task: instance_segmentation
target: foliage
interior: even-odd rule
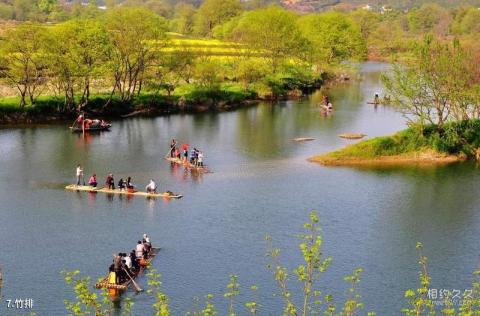
[[[110,52],[111,44],[106,32],[102,25],[96,21],[82,19],[84,20],[72,20],[56,26],[50,30],[50,38],[48,66],[50,71],[51,82],[54,87],[54,90],[63,92],[65,102],[63,111],[71,111],[75,104],[76,89],[81,90],[81,97],[79,109],[89,103],[91,81],[99,77],[105,71],[104,66],[106,59]]]
[[[279,291],[279,296],[284,302],[282,315],[335,315],[350,316],[357,315],[364,308],[358,289],[362,269],[358,268],[343,279],[349,284],[346,294],[346,298],[340,311],[338,311],[332,296],[325,293],[326,289],[322,289],[319,284],[322,276],[333,260],[329,257],[324,257],[321,249],[323,241],[319,224],[319,218],[316,212],[310,212],[309,221],[304,224],[304,232],[297,235],[302,261],[296,268],[290,270],[280,264],[280,249],[273,247],[272,238],[267,236],[268,248],[267,255],[272,262],[266,267],[272,272]],[[451,293],[446,293],[445,297],[438,300],[431,295],[431,278],[428,272],[428,260],[423,251],[422,243],[417,243],[418,261],[420,268],[418,275],[419,281],[419,287],[407,289],[404,294],[406,305],[401,311],[405,316],[448,315],[468,316],[480,314],[480,270],[475,270],[471,288],[466,290],[460,301],[454,301]],[[102,290],[100,297],[96,292],[91,290],[90,278],[85,276],[81,277],[78,270],[70,272],[62,272],[66,283],[72,286],[75,296],[75,300],[65,300],[65,306],[69,315],[80,316],[88,315],[105,316],[110,315],[113,311],[113,303],[108,297],[106,290]],[[227,311],[221,314],[232,316],[245,314],[241,312],[243,311],[256,316],[261,306],[255,298],[243,304],[244,309],[237,309],[237,303],[242,297],[237,275],[231,274],[224,297],[227,301]],[[159,316],[168,316],[172,314],[169,305],[169,300],[166,294],[162,292],[161,286],[160,275],[154,268],[149,267],[147,272],[148,284],[146,295],[151,295],[155,300],[152,306],[153,314]],[[194,309],[184,314],[188,316],[214,316],[220,314],[213,302],[214,295],[208,293],[204,298],[204,305],[200,306],[199,298],[194,298]],[[123,300],[121,315],[132,315],[132,301],[128,297]],[[298,292],[291,290],[290,282],[293,277],[301,286]],[[254,294],[259,290],[256,286],[249,287]],[[374,316],[374,312],[368,312],[367,316]],[[437,305],[443,306],[439,312]]]
[[[30,102],[30,106],[34,104],[36,99],[40,93],[40,90],[45,82],[45,74],[47,58],[46,57],[46,49],[45,45],[46,35],[45,29],[41,26],[34,24],[27,23],[12,29],[7,30],[6,37],[2,47],[1,62],[4,66],[0,70],[1,75],[6,79],[7,84],[17,89],[20,96],[20,109],[23,109],[27,103],[27,96]]]
[[[444,44],[427,37],[423,43],[417,46],[415,60],[407,66],[396,64],[392,74],[382,77],[387,90],[393,97],[393,103],[403,111],[410,124],[417,124],[422,127],[428,124],[436,124],[441,128],[450,119],[463,120],[477,118],[479,114],[478,101],[480,97],[477,80],[480,69],[473,56],[463,49],[457,41],[452,44]]]
[[[270,59],[273,71],[275,72],[282,61],[289,56],[295,56],[300,53],[306,42],[302,36],[299,28],[296,23],[297,16],[294,14],[278,7],[273,6],[266,8],[244,13],[232,33],[232,38],[246,44],[255,49],[261,50]]]
[[[366,56],[366,43],[363,37],[360,29],[351,18],[344,14],[336,12],[328,12],[328,13],[308,15],[300,18],[298,22],[303,35],[308,40],[309,44],[308,54],[310,60],[317,64],[329,64],[338,63],[347,60],[364,59]]]
[[[212,31],[215,26],[219,25],[240,14],[242,10],[241,4],[239,0],[205,0],[199,8],[195,16],[194,29],[195,34],[203,36],[211,36]]]
[[[238,282],[238,276],[234,275],[230,275],[230,281],[227,286],[227,292],[223,296],[229,300],[228,311],[228,316],[233,316],[237,315],[235,311],[235,301],[236,297],[240,294],[240,286]]]
[[[290,277],[290,273],[288,269],[280,264],[279,260],[280,254],[280,249],[273,247],[271,237],[267,235],[267,241],[269,244],[268,256],[271,260],[271,264],[267,266],[272,272],[278,287],[280,296],[284,302],[283,315],[317,315],[321,314],[330,315],[335,315],[336,308],[331,295],[323,293],[318,284],[322,274],[326,271],[332,259],[329,257],[324,258],[321,250],[322,242],[322,237],[320,233],[319,220],[318,216],[315,212],[311,212],[309,221],[304,224],[305,232],[297,236],[300,241],[299,247],[302,255],[303,262],[296,268],[291,271],[303,288],[301,293],[293,293],[290,289],[289,283]],[[360,280],[361,269],[356,269],[352,275],[345,277],[345,280],[350,283],[347,300],[345,302],[341,315],[355,315],[357,311],[363,308],[363,304],[359,302],[360,297],[357,292],[356,288]]]
[[[169,302],[168,298],[161,290],[161,284],[162,284],[160,280],[161,276],[154,268],[149,267],[147,275],[148,279],[148,285],[149,287],[147,291],[148,294],[153,294],[156,300],[153,306],[155,316],[166,316],[170,315]]]
[[[113,305],[107,296],[106,292],[103,293],[103,298],[101,301],[97,294],[89,289],[93,288],[90,283],[90,279],[88,276],[80,277],[79,275],[80,271],[76,270],[71,272],[61,272],[64,275],[65,281],[68,285],[72,285],[75,293],[76,299],[75,301],[65,300],[65,306],[70,315],[78,316],[94,314],[98,316],[105,315],[109,315],[113,309]]]
[[[436,4],[426,4],[418,8],[413,10],[408,13],[407,17],[409,24],[409,28],[413,31],[419,33],[425,33],[432,32],[438,35],[446,35],[449,31],[448,27],[451,21],[451,17],[449,11],[442,7]]]
[[[170,29],[181,34],[187,35],[193,33],[194,22],[194,18],[196,10],[194,6],[190,4],[180,2],[175,7],[173,19],[172,18],[171,23]]]
[[[418,251],[419,255],[419,264],[421,268],[419,273],[420,287],[416,290],[410,289],[405,292],[405,296],[408,300],[408,307],[401,310],[406,316],[423,315],[431,315],[435,313],[435,309],[433,303],[427,296],[430,284],[430,277],[428,273],[427,266],[427,258],[423,254],[423,245],[418,242],[416,247]]]
[[[105,23],[113,45],[113,51],[110,65],[111,65],[114,82],[112,93],[118,91],[123,102],[130,101],[135,93],[139,94],[141,90],[143,77],[145,71],[151,64],[155,57],[156,51],[166,36],[166,21],[160,17],[145,9],[129,8],[125,9],[117,9],[113,10],[107,14]]]
[[[449,103],[441,113],[448,119],[460,120],[479,116],[475,112],[480,99],[480,73],[477,61],[480,56],[478,10],[472,7],[452,8],[445,1],[439,6],[417,1],[418,5],[406,12],[396,10],[380,13],[376,5],[374,10],[333,11],[300,15],[275,5],[276,1],[207,0],[201,3],[188,1],[173,6],[168,0],[110,0],[105,2],[106,10],[100,10],[95,0],[84,6],[76,2],[66,3],[47,0],[15,0],[0,4],[0,17],[43,22],[61,22],[53,24],[20,24],[6,23],[0,34],[5,40],[0,43],[0,81],[9,87],[8,94],[18,93],[21,112],[26,105],[33,108],[39,96],[57,98],[58,111],[68,113],[90,108],[90,95],[109,95],[102,107],[95,106],[95,110],[122,113],[134,105],[144,92],[149,103],[167,98],[174,102],[175,89],[187,83],[203,90],[217,90],[221,87],[240,82],[246,90],[255,90],[256,94],[270,98],[288,95],[288,90],[307,92],[318,86],[325,74],[337,71],[347,60],[361,60],[367,57],[401,61],[396,80],[402,80],[413,87],[431,88],[431,84],[418,84],[423,71],[442,76],[432,84],[442,86],[442,100],[447,93]],[[438,104],[435,105],[417,90],[411,88],[409,97],[398,99],[424,98],[425,106],[419,109],[420,117],[431,115],[440,118]],[[435,38],[428,47],[421,41],[427,33]],[[394,8],[412,7],[393,1],[389,1]],[[448,72],[449,58],[453,61],[452,72]],[[452,44],[452,34],[462,39]],[[430,120],[422,118],[425,124],[431,124]],[[413,70],[400,73],[411,66]]]
[[[450,154],[465,157],[477,157],[480,146],[480,120],[466,120],[464,121],[455,121],[446,123],[442,128],[436,125],[427,125],[422,128],[418,127],[411,127],[407,129],[390,136],[378,137],[370,139],[351,145],[339,150],[313,158],[315,160],[360,159],[373,159],[381,157],[396,156],[412,157],[420,154],[432,152],[443,154]]]

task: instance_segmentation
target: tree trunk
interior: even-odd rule
[[[19,106],[22,111],[25,107],[26,103],[26,93],[27,92],[23,91],[19,94],[21,95],[20,101],[20,105]]]

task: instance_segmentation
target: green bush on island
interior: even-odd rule
[[[326,154],[313,157],[312,160],[326,163],[331,162],[352,161],[358,161],[358,162],[389,158],[408,159],[414,161],[423,154],[434,153],[440,154],[440,157],[455,156],[460,159],[476,157],[478,148],[480,150],[480,120],[467,120],[446,123],[442,129],[435,125],[431,125],[427,126],[422,129],[413,127],[399,132],[393,135],[378,137],[366,140]]]
[[[480,122],[478,118],[480,111],[480,66],[476,55],[469,49],[462,46],[458,40],[446,43],[427,35],[422,42],[417,43],[412,51],[414,57],[412,61],[394,65],[393,71],[382,76],[387,92],[391,97],[390,104],[402,112],[410,128],[395,135],[370,139],[331,153],[314,157],[311,160],[323,163],[336,165],[374,162],[379,159],[385,162],[422,161],[430,161],[447,162],[480,156]]]

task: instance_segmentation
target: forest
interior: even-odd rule
[[[450,8],[434,3],[428,3],[405,10],[389,9],[385,11],[361,7],[352,10],[338,9],[302,14],[271,3],[271,1],[207,0],[201,3],[158,1],[106,1],[101,5],[94,1],[88,3],[60,2],[50,0],[28,1],[3,1],[0,13],[2,20],[0,51],[0,82],[1,94],[0,107],[3,113],[75,113],[80,110],[92,110],[113,114],[123,114],[136,110],[153,107],[162,111],[183,110],[193,106],[209,109],[236,104],[253,99],[273,99],[304,94],[337,77],[348,78],[353,71],[351,62],[366,60],[382,60],[390,62],[407,62],[414,58],[414,48],[429,35],[446,44],[456,41],[474,56],[479,56],[480,48],[476,39],[480,30],[480,10],[472,6]]]

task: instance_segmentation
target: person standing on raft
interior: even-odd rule
[[[146,187],[146,192],[149,193],[156,193],[156,188],[157,190],[156,184],[153,179],[150,179],[150,181],[148,185]]]
[[[170,144],[170,156],[171,158],[175,158],[175,154],[176,146],[177,144],[175,139],[172,139],[171,143]]]
[[[113,174],[112,173],[108,174],[108,175],[106,179],[106,182],[105,183],[108,188],[108,189],[112,190],[115,189]]]
[[[79,186],[81,184],[81,180],[83,180],[83,185],[85,185],[84,173],[83,169],[80,164],[78,164],[76,169],[77,185]]]

